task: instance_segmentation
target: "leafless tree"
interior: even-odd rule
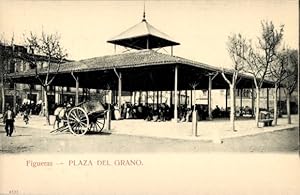
[[[258,127],[259,112],[260,104],[260,92],[263,85],[265,81],[265,79],[269,72],[269,68],[277,59],[278,47],[279,47],[283,37],[283,28],[282,24],[279,28],[279,30],[275,29],[273,22],[263,21],[261,23],[262,30],[261,37],[258,37],[258,43],[255,48],[250,40],[244,44],[245,51],[238,56],[243,60],[245,64],[244,68],[244,72],[252,75],[254,82],[256,90],[256,107],[255,118]]]
[[[193,105],[193,112],[197,111],[196,110],[196,100],[195,102],[196,98],[196,89],[199,84],[199,82],[195,81],[190,83],[189,84],[190,88],[191,87],[193,91],[193,96],[192,94],[193,98],[193,101],[192,99]]]
[[[269,72],[268,79],[272,81],[273,81],[274,85],[274,96],[273,94],[274,100],[274,120],[273,124],[276,125],[277,125],[278,113],[278,107],[277,102],[278,90],[282,82],[282,81],[286,79],[287,73],[286,75],[285,65],[287,62],[287,52],[285,48],[283,48],[282,51],[278,52],[277,57],[278,57],[276,61],[269,67]]]
[[[244,68],[244,62],[242,58],[239,56],[244,56],[244,53],[246,49],[246,41],[242,36],[241,34],[236,35],[236,34],[233,35],[228,37],[227,48],[229,55],[233,62],[231,74],[232,74],[231,79],[227,76],[226,76],[224,68],[222,71],[222,75],[224,79],[228,84],[230,89],[230,119],[231,127],[233,131],[236,131],[235,126],[235,94],[236,86],[238,82],[238,76],[240,73]]]
[[[291,124],[291,117],[290,104],[291,94],[293,93],[297,86],[298,74],[298,51],[296,50],[292,50],[288,49],[284,54],[283,58],[284,60],[283,68],[284,70],[284,77],[282,81],[284,87],[284,91],[286,96],[286,101],[288,120],[288,124]]]
[[[67,56],[66,52],[61,45],[60,41],[60,37],[57,33],[55,34],[47,34],[43,32],[39,36],[31,32],[29,36],[25,37],[27,47],[31,50],[31,54],[26,58],[35,70],[36,77],[39,81],[43,89],[44,104],[42,110],[44,110],[44,114],[46,118],[48,124],[50,124],[48,108],[48,101],[47,96],[48,88],[51,84],[55,78],[56,74],[60,71],[60,66],[64,61]]]

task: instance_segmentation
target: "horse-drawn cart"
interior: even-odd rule
[[[99,133],[103,130],[105,123],[105,115],[107,111],[105,109],[101,102],[97,101],[88,101],[79,104],[72,108],[65,108],[61,109],[58,113],[58,116],[55,118],[59,118],[63,124],[63,126],[58,128],[51,132],[56,132],[69,131],[75,135],[83,135],[87,133],[88,131],[91,132],[99,132]]]

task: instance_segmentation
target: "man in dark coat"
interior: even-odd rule
[[[3,123],[5,123],[5,128],[7,136],[10,136],[10,138],[13,132],[14,126],[14,121],[15,115],[11,108],[10,107],[9,105],[5,113],[4,114],[3,119]]]

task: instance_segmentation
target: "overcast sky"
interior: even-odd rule
[[[226,43],[228,35],[232,33],[241,33],[247,37],[255,39],[260,33],[260,20],[272,20],[277,28],[281,24],[285,24],[284,42],[292,48],[298,48],[298,0],[254,0],[250,1],[234,0],[223,0],[207,1],[203,0],[185,1],[147,1],[146,2],[146,19],[152,25],[182,44],[174,48],[174,55],[183,57],[216,66],[229,66],[231,61],[226,50]],[[61,36],[61,41],[65,49],[67,49],[70,59],[77,60],[111,54],[115,53],[112,45],[106,42],[106,41],[132,26],[142,21],[144,1],[138,1],[18,1],[0,0],[0,32],[8,40],[14,32],[15,38],[17,43],[22,43],[23,35],[31,31],[39,33],[43,30],[47,33],[53,33],[58,32]]]

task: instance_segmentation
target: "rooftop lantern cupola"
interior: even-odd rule
[[[160,48],[169,46],[173,46],[181,44],[173,40],[166,34],[160,31],[148,23],[146,19],[145,9],[144,8],[143,17],[143,18],[141,22],[133,26],[125,31],[121,33],[117,36],[107,41],[109,43],[126,47],[139,50],[147,49]]]

